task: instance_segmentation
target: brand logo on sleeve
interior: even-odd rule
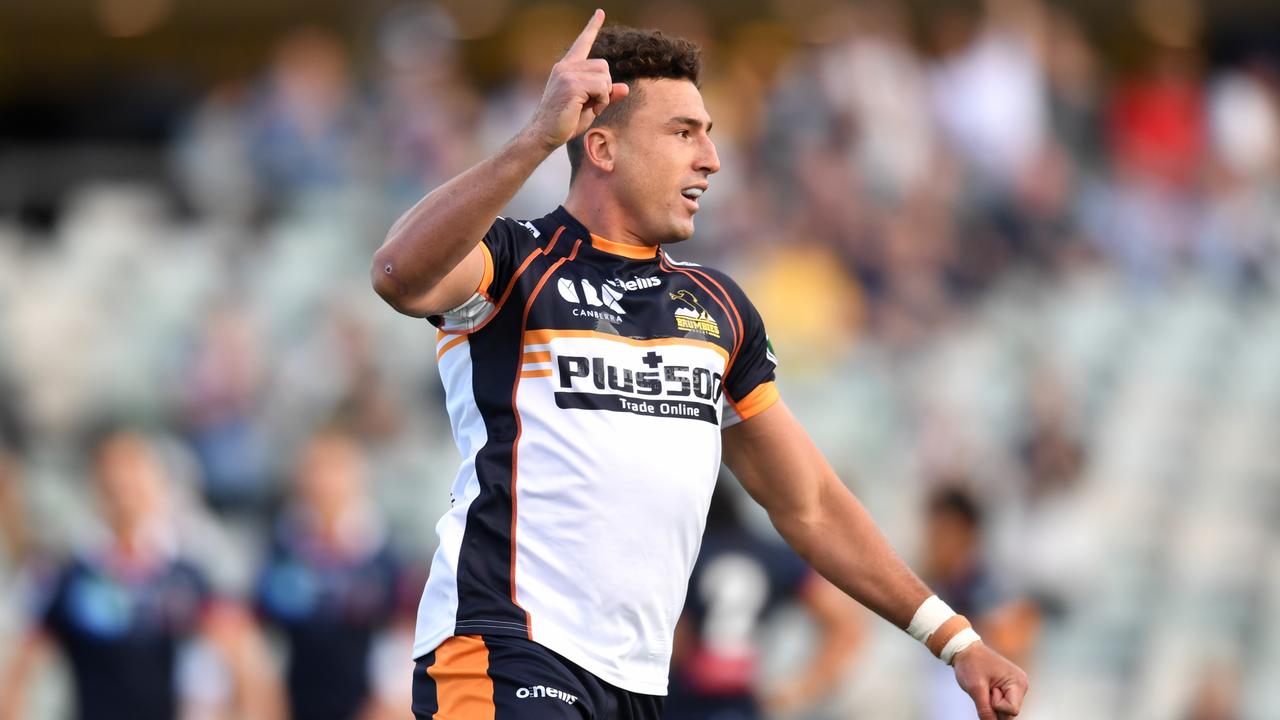
[[[673,293],[668,293],[670,298],[682,304],[674,310],[674,316],[677,328],[683,331],[700,333],[717,339],[721,336],[718,324],[712,316],[703,308],[695,295],[688,290],[682,289]]]

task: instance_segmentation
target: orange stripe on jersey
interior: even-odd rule
[[[744,326],[741,315],[733,302],[732,297],[724,287],[713,277],[707,273],[697,268],[688,268],[689,272],[696,273],[706,279],[724,294],[724,298],[732,312],[736,322],[738,342],[735,347],[730,360],[729,365],[731,367],[745,341]],[[726,368],[726,375],[728,372],[728,368]]]
[[[482,242],[479,245],[482,252],[484,263],[483,275],[476,291],[492,303],[493,300],[489,293],[490,286],[494,278],[495,270],[495,264],[491,252],[486,244]]]
[[[454,338],[443,344],[443,346],[438,350],[437,357],[438,360],[442,358],[448,351],[467,340],[467,335],[463,335]]]
[[[522,371],[519,376],[522,378],[533,378],[550,377],[553,373],[552,369],[548,368],[544,369]]]
[[[529,254],[518,268],[506,287],[501,297],[495,304],[495,308],[484,321],[477,326],[468,330],[450,331],[439,331],[453,335],[467,335],[477,332],[487,326],[500,312],[516,286],[517,282],[529,266],[536,258],[546,255],[549,249],[554,246],[565,227],[561,225],[556,232],[547,247],[541,250],[535,250]]]
[[[625,244],[612,241],[597,235],[590,234],[592,247],[601,251],[634,259],[651,259],[655,257],[658,250],[657,246],[644,246]]]
[[[774,382],[770,381],[759,385],[740,401],[732,404],[742,420],[746,420],[766,410],[781,398]]]
[[[551,359],[551,353],[548,351],[538,351],[536,352],[525,352],[523,362],[526,363],[532,363],[549,362]]]
[[[551,339],[564,337],[581,338],[593,338],[623,343],[639,347],[645,347],[671,345],[686,345],[714,350],[727,362],[729,355],[721,346],[711,342],[686,338],[658,338],[641,340],[590,330],[534,330],[525,333],[525,345],[541,345],[550,343]]]
[[[488,676],[489,662],[488,648],[479,636],[454,636],[445,640],[435,651],[435,661],[427,669],[427,673],[436,681],[438,710],[435,716],[441,718],[465,718],[469,720],[492,720],[495,716],[493,680]]]

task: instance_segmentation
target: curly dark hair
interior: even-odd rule
[[[591,127],[603,125],[618,127],[625,125],[642,92],[635,81],[641,79],[686,79],[698,86],[701,67],[701,48],[687,39],[666,35],[659,30],[641,29],[624,26],[610,26],[601,29],[589,53],[589,58],[601,58],[608,61],[612,82],[628,84],[630,92],[627,97],[608,106]],[[571,178],[576,176],[584,154],[583,134],[572,138],[566,146],[571,166]]]

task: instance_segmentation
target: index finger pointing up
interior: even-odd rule
[[[584,60],[588,58],[589,53],[599,31],[603,24],[605,15],[603,10],[597,8],[585,27],[564,56],[564,60]]]

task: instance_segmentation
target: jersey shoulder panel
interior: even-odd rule
[[[667,260],[675,269],[686,271],[704,280],[708,286],[723,296],[740,338],[736,343],[725,378],[725,391],[729,406],[726,410],[723,426],[727,427],[758,414],[780,399],[774,384],[777,361],[769,341],[762,316],[740,285],[727,273],[718,269],[691,263],[681,263],[667,256]]]

